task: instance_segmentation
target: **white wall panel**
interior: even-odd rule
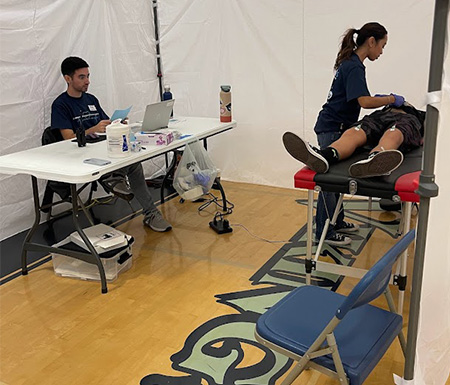
[[[89,91],[97,96],[106,112],[110,115],[117,108],[134,107],[129,117],[133,120],[142,119],[146,104],[159,100],[152,9],[152,4],[148,1],[134,0],[125,2],[116,0],[89,0],[83,1],[57,0],[41,0],[37,1],[0,1],[0,75],[2,79],[0,97],[0,153],[4,154],[38,146],[43,130],[50,122],[50,109],[52,101],[67,88],[60,72],[60,63],[67,56],[81,56],[90,64],[91,84]],[[29,177],[0,175],[0,239],[6,238],[29,227],[33,221],[31,193],[31,182]]]

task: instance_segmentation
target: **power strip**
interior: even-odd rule
[[[230,225],[228,220],[224,219],[220,219],[214,218],[213,221],[209,222],[209,226],[215,231],[219,234],[229,233],[233,231],[233,230]]]

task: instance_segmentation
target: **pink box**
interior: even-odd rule
[[[141,144],[146,145],[167,145],[174,141],[174,137],[172,132],[160,133],[145,133],[141,132],[139,133],[135,133],[136,140],[141,142]]]

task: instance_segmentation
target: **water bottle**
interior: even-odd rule
[[[85,130],[82,124],[82,117],[81,119],[82,112],[80,111],[79,125],[75,132],[77,144],[78,144],[78,147],[85,147],[86,145],[86,137]]]
[[[232,106],[231,101],[231,86],[227,85],[223,85],[221,86],[220,97],[220,121],[223,122],[231,122],[232,118],[231,110]]]
[[[165,85],[167,86],[164,86],[163,101],[168,100],[174,99],[173,98],[173,96],[170,90],[170,86],[169,85]],[[170,116],[173,117],[173,109]]]

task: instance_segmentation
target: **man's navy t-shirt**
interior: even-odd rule
[[[314,130],[317,134],[327,132],[338,132],[349,128],[353,123],[357,122],[361,108],[357,100],[360,96],[370,96],[366,81],[365,71],[365,67],[357,55],[354,52],[349,59],[342,62],[335,74],[328,97],[327,102],[323,105],[318,117]]]
[[[91,94],[85,93],[79,98],[72,97],[65,92],[53,101],[51,112],[51,127],[54,129],[71,129],[75,131],[81,126],[86,130],[98,124],[102,120],[110,119],[102,109],[97,98]]]

